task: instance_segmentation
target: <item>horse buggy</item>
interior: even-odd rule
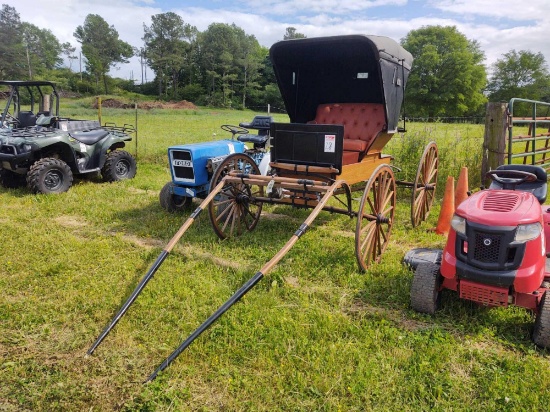
[[[355,254],[360,271],[364,271],[374,262],[378,261],[389,242],[396,206],[396,187],[400,185],[411,188],[411,226],[418,226],[428,215],[434,199],[438,167],[438,152],[435,143],[428,143],[419,162],[415,180],[410,182],[396,180],[391,156],[381,152],[395,133],[405,131],[399,124],[405,88],[413,60],[412,55],[391,39],[379,36],[349,35],[280,41],[271,47],[270,56],[290,123],[270,123],[270,172],[262,175],[256,161],[245,152],[230,154],[221,161],[212,175],[209,192],[170,241],[125,303],[88,351],[90,355],[125,313],[178,241],[202,212],[207,210],[215,233],[222,239],[240,235],[257,227],[264,205],[277,204],[313,209],[278,253],[268,262],[188,338],[148,377],[151,381],[203,332],[259,282],[277,264],[308,229],[322,210],[355,218]]]

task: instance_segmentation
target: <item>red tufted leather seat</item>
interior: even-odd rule
[[[332,104],[323,104],[318,106],[315,119],[309,123],[324,124],[339,124],[344,126],[343,165],[359,162],[360,156],[366,152],[378,134],[386,129],[386,125],[384,108],[382,104],[366,103],[336,103]]]

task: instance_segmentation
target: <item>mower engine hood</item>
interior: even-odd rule
[[[471,196],[460,204],[456,210],[456,214],[466,219],[470,222],[473,222],[489,226],[514,226],[541,221],[542,209],[540,204],[534,195],[528,192],[513,190],[483,190]]]

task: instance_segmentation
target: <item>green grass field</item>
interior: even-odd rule
[[[212,230],[207,213],[203,213],[171,253],[131,309],[91,357],[84,355],[187,216],[167,214],[158,202],[159,191],[170,178],[165,153],[169,145],[224,138],[218,126],[252,120],[254,112],[201,109],[194,111],[140,111],[138,118],[138,173],[134,180],[111,184],[78,178],[69,192],[55,196],[31,195],[26,189],[0,190],[2,255],[0,270],[0,411],[220,411],[293,411],[548,410],[550,403],[550,368],[548,351],[537,349],[530,339],[533,316],[520,308],[486,309],[459,300],[451,293],[443,293],[442,308],[435,317],[415,313],[408,305],[412,274],[400,264],[405,252],[414,247],[443,247],[445,239],[431,232],[437,221],[439,202],[434,206],[428,222],[413,230],[410,223],[410,192],[399,189],[397,214],[391,241],[381,261],[364,274],[358,271],[354,253],[355,219],[322,213],[311,228],[273,271],[192,345],[150,385],[141,383],[195,329],[282,247],[310,212],[281,206],[267,206],[255,231],[238,238],[219,241]],[[404,136],[396,135],[387,147],[406,180],[415,168],[425,142],[436,139],[441,151],[440,186],[448,173],[456,177],[462,165],[469,165],[471,189],[480,183],[478,165],[484,127],[472,125],[410,124]],[[134,124],[133,110],[103,110],[103,121]],[[66,116],[93,118],[96,113],[77,102],[63,108]],[[285,115],[276,115],[277,120],[288,121]]]

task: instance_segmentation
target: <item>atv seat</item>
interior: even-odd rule
[[[69,133],[70,136],[76,140],[87,145],[92,145],[96,143],[108,135],[110,132],[102,129],[95,130],[83,131],[78,131]]]
[[[547,197],[547,182],[548,178],[545,169],[539,166],[519,164],[512,164],[510,165],[501,165],[495,170],[514,170],[531,173],[537,176],[537,180],[533,182],[525,182],[517,186],[516,190],[529,192],[533,194],[542,205],[545,202]],[[494,181],[490,184],[489,189],[502,189],[502,185],[499,183]]]
[[[19,127],[23,128],[36,125],[36,115],[31,111],[21,111],[18,116],[19,126]]]

